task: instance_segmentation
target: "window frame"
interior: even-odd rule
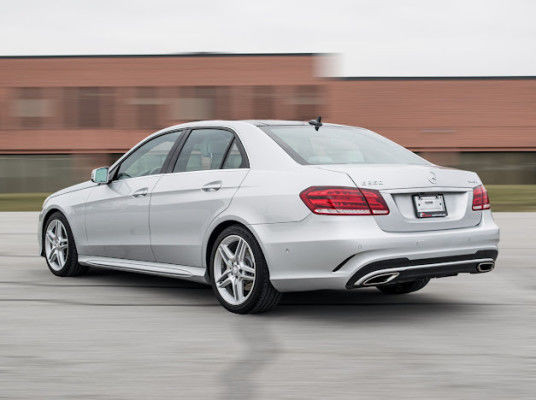
[[[204,171],[210,171],[223,170],[223,166],[233,143],[236,143],[242,157],[242,162],[243,166],[233,169],[249,169],[250,167],[249,159],[241,140],[233,129],[227,127],[217,126],[195,126],[197,127],[187,128],[185,134],[181,136],[178,146],[173,150],[174,152],[168,163],[167,168],[163,173],[188,173]],[[233,138],[228,145],[219,167],[215,169],[211,169],[191,171],[173,171],[178,160],[178,158],[183,148],[191,133],[196,130],[209,130],[207,129],[218,130],[224,130],[233,134]],[[234,170],[229,168],[225,170]]]
[[[148,143],[162,136],[169,134],[175,133],[179,133],[179,137],[178,137],[168,153],[159,173],[145,176],[152,176],[161,174],[166,173],[168,168],[171,157],[173,156],[176,149],[180,144],[185,135],[184,132],[188,130],[183,128],[182,129],[178,129],[166,131],[156,135],[152,135],[132,148],[114,163],[110,168],[109,174],[111,178],[109,182],[118,181],[117,176],[120,167],[123,163],[126,160],[133,154],[142,147]],[[140,177],[133,177],[131,178],[127,178],[124,180],[138,178]]]

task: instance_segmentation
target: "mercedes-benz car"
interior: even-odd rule
[[[111,166],[94,170],[89,181],[58,191],[46,199],[39,217],[38,239],[41,253],[53,274],[60,276],[81,275],[89,266],[169,276],[210,284],[219,302],[228,310],[237,313],[265,312],[277,304],[283,292],[323,290],[350,290],[372,286],[387,294],[402,294],[420,290],[432,279],[465,273],[478,274],[493,270],[498,252],[499,230],[493,220],[488,195],[476,173],[437,166],[380,135],[363,128],[324,123],[314,120],[309,122],[285,121],[206,121],[181,124],[158,131],[135,146]]]

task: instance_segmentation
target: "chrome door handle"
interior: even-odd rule
[[[211,182],[204,185],[201,189],[206,192],[214,192],[219,190],[220,188],[221,190],[222,185],[221,181],[216,181],[218,182]]]
[[[139,197],[143,197],[147,195],[148,193],[148,188],[143,188],[136,191],[132,194],[132,197],[138,198]]]

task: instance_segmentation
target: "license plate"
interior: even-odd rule
[[[444,197],[442,194],[435,194],[433,195],[414,195],[413,198],[416,214],[418,218],[443,217],[447,215],[447,212],[445,204]]]

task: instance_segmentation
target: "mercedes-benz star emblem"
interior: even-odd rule
[[[430,176],[428,178],[429,182],[433,184],[436,184],[437,182],[437,177],[435,173],[436,172],[430,171]]]

